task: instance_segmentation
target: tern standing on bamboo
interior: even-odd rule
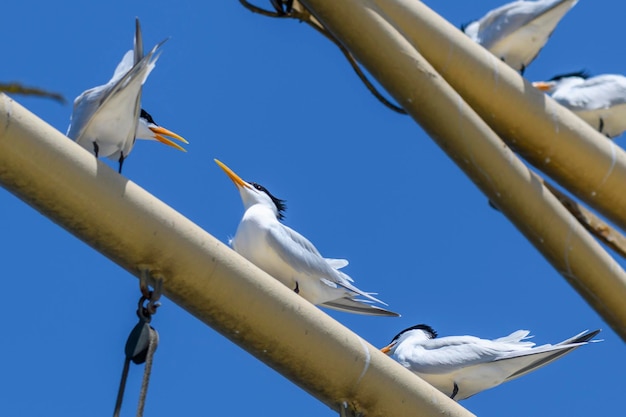
[[[106,84],[85,91],[75,99],[71,122],[66,135],[97,156],[103,156],[118,161],[120,174],[125,159],[131,151],[137,138],[155,140],[183,151],[183,148],[165,136],[169,136],[185,143],[189,143],[179,135],[157,125],[149,114],[141,109],[141,96],[143,84],[154,67],[159,55],[158,50],[165,41],[159,43],[144,57],[140,24],[137,18],[133,51],[129,50],[118,65],[111,80]]]
[[[398,314],[373,305],[373,303],[386,304],[366,292],[362,291],[354,286],[350,277],[339,270],[348,264],[347,260],[323,258],[311,242],[294,230],[282,224],[279,220],[283,218],[285,207],[284,201],[275,197],[264,187],[256,183],[244,181],[222,162],[215,160],[234,183],[238,189],[244,205],[245,212],[231,243],[234,250],[313,304],[351,313],[382,316],[398,316]]]

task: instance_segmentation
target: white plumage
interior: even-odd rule
[[[97,156],[104,156],[119,162],[119,171],[121,172],[123,162],[133,148],[136,137],[157,140],[181,150],[182,148],[163,136],[167,135],[186,143],[184,139],[176,134],[154,124],[150,125],[147,120],[140,121],[142,86],[155,65],[159,56],[157,52],[164,41],[157,45],[144,57],[140,26],[137,19],[134,48],[125,54],[108,83],[85,91],[75,99],[71,122],[66,135]]]
[[[385,304],[370,293],[363,292],[352,284],[353,280],[347,275],[339,270],[348,264],[347,260],[337,259],[325,259],[311,242],[294,230],[284,225],[279,221],[285,208],[284,201],[276,198],[269,191],[259,184],[246,182],[220,161],[215,162],[222,168],[237,187],[243,202],[245,212],[231,243],[234,250],[313,304],[320,305],[338,310],[367,315],[398,316],[398,314],[373,305],[372,303]]]
[[[597,130],[610,138],[621,135],[626,129],[626,76],[610,74],[588,77],[583,71],[554,76],[551,80],[532,83],[534,86],[551,94],[552,98],[565,107],[569,109]]]
[[[523,74],[524,70],[535,58],[547,42],[558,23],[571,8],[576,4],[578,0],[542,0],[538,1],[515,1],[504,5],[487,13],[484,17],[467,25],[462,29],[470,38],[481,45],[510,66]]]
[[[458,401],[531,372],[553,361],[590,341],[600,330],[590,332],[586,331],[555,345],[549,344],[538,346],[528,340],[529,330],[519,330],[507,336],[493,340],[482,339],[472,336],[453,336],[438,338],[436,332],[429,326],[421,324],[404,330],[394,337],[390,344],[380,350],[390,355],[402,365],[448,396]]]

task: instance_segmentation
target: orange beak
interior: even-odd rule
[[[390,351],[394,345],[393,343],[389,345],[382,348],[381,351],[382,352],[386,354],[389,354]]]
[[[534,82],[532,83],[533,87],[545,92],[549,91],[552,87],[552,84],[549,82],[540,81],[538,82]]]
[[[189,142],[179,135],[171,131],[160,126],[153,126],[148,128],[155,134],[155,139],[164,144],[172,147],[184,152],[188,152],[185,149],[167,137],[168,136],[181,142],[185,144],[189,144]]]
[[[250,185],[243,180],[227,166],[217,159],[213,159],[224,171],[228,176],[235,184],[239,189],[241,187],[250,188]]]

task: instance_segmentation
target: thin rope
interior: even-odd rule
[[[130,361],[130,357],[126,357],[124,363],[121,379],[119,387],[113,417],[119,417],[125,389],[129,369]]]
[[[158,332],[157,334],[156,330],[149,326],[149,344],[144,367],[144,374],[141,387],[138,404],[137,412],[136,417],[142,417],[144,412],[145,402],[147,394],[154,354],[158,345],[159,339]]]

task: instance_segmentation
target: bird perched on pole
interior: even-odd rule
[[[622,134],[626,129],[626,77],[614,74],[608,74],[591,77],[583,71],[558,75],[547,81],[534,82],[533,86],[550,94],[554,100],[570,110],[600,132],[609,138],[613,138]]]
[[[134,44],[134,48],[125,54],[108,83],[85,91],[75,99],[71,122],[66,135],[97,156],[104,156],[118,161],[120,174],[125,159],[131,151],[137,138],[155,140],[183,151],[182,147],[165,136],[168,136],[184,143],[189,143],[177,134],[157,125],[149,114],[141,109],[141,96],[143,84],[154,67],[159,55],[158,50],[165,41],[160,42],[144,57],[140,24],[137,18]]]
[[[582,332],[566,340],[554,345],[547,344],[536,347],[534,342],[526,341],[529,337],[529,330],[519,330],[507,336],[492,340],[482,339],[472,336],[453,336],[437,338],[437,334],[429,325],[419,324],[402,331],[394,337],[389,345],[380,350],[384,353],[391,355],[396,361],[451,398],[459,401],[485,390],[517,378],[542,367],[581,346],[596,341],[591,340],[600,330]]]
[[[534,60],[546,43],[559,22],[570,9],[576,4],[579,0],[553,0],[523,1],[519,0],[509,3],[490,11],[483,17],[466,25],[461,28],[465,34],[491,52],[497,57],[522,74],[529,64]]]
[[[313,304],[351,313],[382,316],[398,316],[398,314],[373,305],[373,303],[386,304],[366,292],[354,287],[352,278],[339,270],[348,264],[347,260],[323,258],[314,245],[303,236],[280,222],[286,207],[284,201],[275,197],[264,187],[256,183],[244,181],[223,163],[216,159],[216,163],[222,168],[238,189],[244,205],[245,211],[231,244],[235,251]]]

